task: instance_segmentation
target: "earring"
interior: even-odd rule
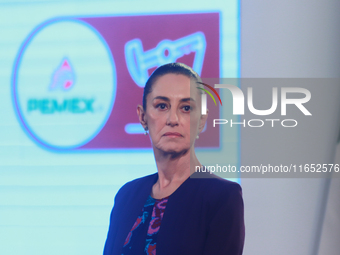
[[[145,131],[145,133],[143,134],[148,135],[148,131],[147,133],[148,128],[146,126]]]
[[[199,135],[198,136],[197,134],[196,139],[199,139]]]

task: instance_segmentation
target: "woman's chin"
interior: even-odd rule
[[[184,154],[191,148],[187,147],[173,146],[169,146],[170,145],[166,146],[162,146],[158,148],[157,149],[166,154],[175,154],[173,155],[179,154],[183,155]]]

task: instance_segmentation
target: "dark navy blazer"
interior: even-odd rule
[[[244,211],[241,187],[239,184],[217,177],[208,173],[195,173],[185,181],[184,181],[178,189],[170,195],[158,234],[156,250],[157,255],[230,255],[237,255],[242,254],[245,234],[244,219]],[[158,178],[158,173],[140,178],[127,183],[119,190],[115,198],[114,206],[111,213],[110,224],[107,238],[104,249],[104,255],[121,255],[123,244],[128,234],[141,211],[147,198],[151,193],[152,187]],[[195,176],[204,178],[194,178]],[[141,255],[143,251],[141,248]]]

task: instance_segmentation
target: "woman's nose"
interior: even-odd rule
[[[178,117],[176,109],[172,108],[170,108],[170,110],[168,112],[167,125],[173,126],[178,125]]]

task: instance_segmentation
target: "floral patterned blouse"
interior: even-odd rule
[[[126,238],[123,247],[121,255],[132,255],[141,254],[152,255],[156,255],[156,250],[157,236],[169,196],[161,199],[154,199],[149,195],[145,204],[131,229]]]

